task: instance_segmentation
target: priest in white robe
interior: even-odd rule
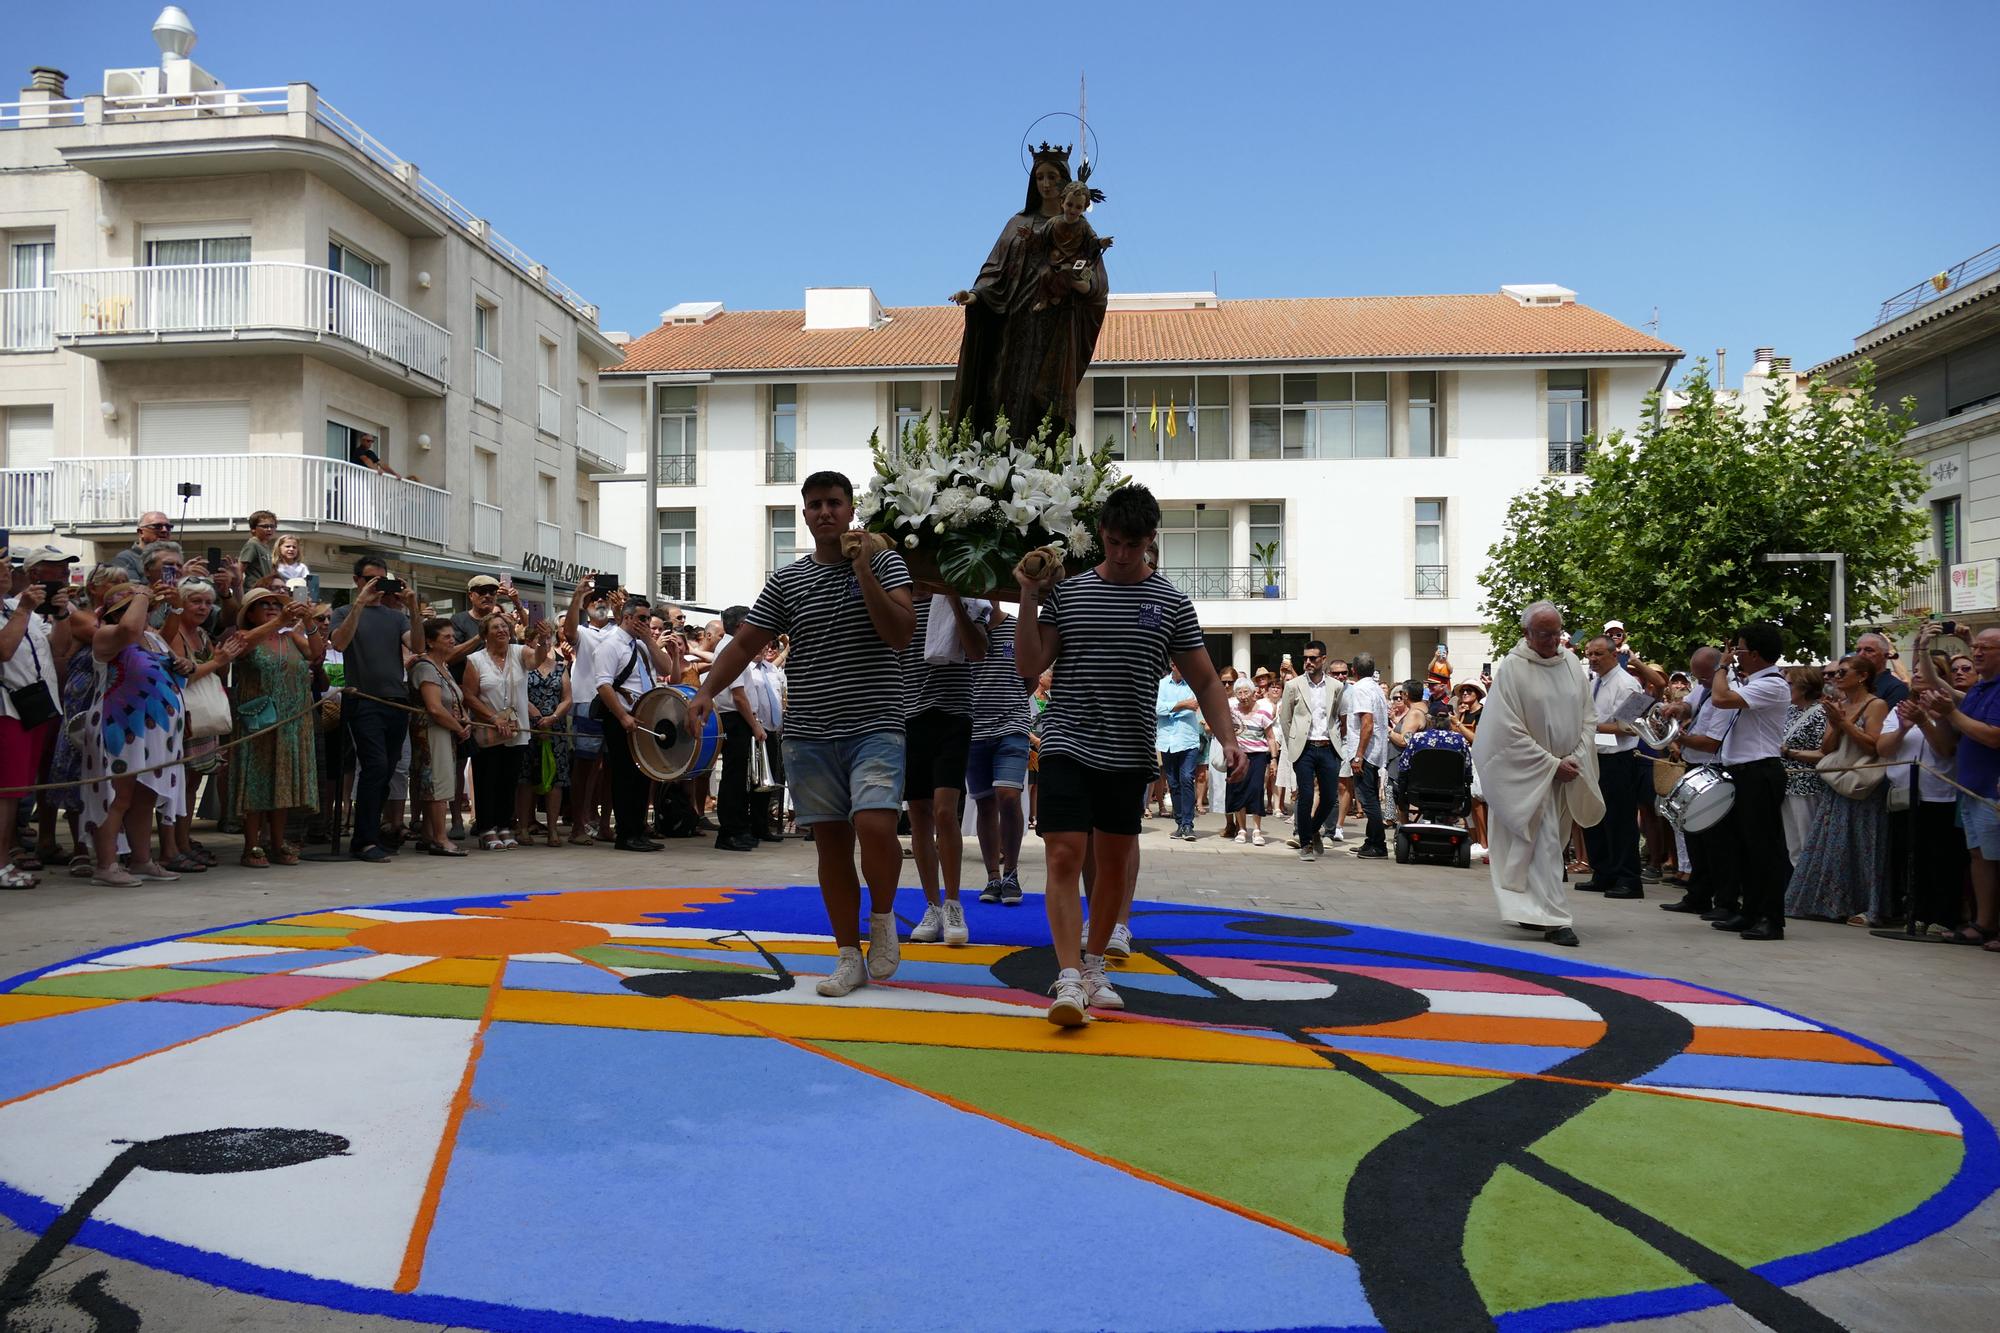
[[[1524,637],[1497,665],[1472,750],[1488,809],[1490,869],[1502,920],[1543,931],[1546,941],[1572,947],[1579,943],[1562,877],[1572,826],[1593,827],[1602,819],[1605,809],[1599,786],[1595,740],[1596,717],[1585,667],[1562,643],[1562,615],[1552,603],[1538,601],[1522,617]]]

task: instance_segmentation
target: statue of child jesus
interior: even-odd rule
[[[1032,308],[1038,311],[1071,298],[1075,294],[1088,291],[1094,265],[1104,251],[1112,246],[1114,237],[1098,237],[1083,215],[1091,203],[1089,187],[1079,180],[1066,185],[1062,194],[1062,213],[1045,224],[1042,241],[1047,250],[1047,264],[1038,282],[1037,299]]]

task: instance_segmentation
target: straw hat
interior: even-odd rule
[[[239,629],[249,629],[249,615],[251,608],[264,601],[273,600],[283,603],[286,599],[285,594],[266,588],[260,588],[250,593],[242,600],[237,621]]]

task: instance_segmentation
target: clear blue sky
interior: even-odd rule
[[[734,309],[797,307],[805,285],[871,284],[886,304],[937,303],[968,280],[1025,188],[1017,143],[1038,114],[1076,109],[1078,71],[1088,71],[1091,124],[1102,136],[1098,230],[1115,234],[1114,290],[1208,288],[1232,297],[1489,291],[1506,282],[1558,281],[1617,318],[1643,325],[1658,307],[1660,334],[1693,355],[1729,347],[1732,382],[1763,343],[1806,365],[1846,350],[1886,296],[2000,240],[2000,84],[1990,74],[2000,12],[1992,3],[1630,4],[1118,4],[526,3],[522,0],[355,0],[324,6],[191,0],[199,64],[239,88],[304,80],[602,307],[604,327],[644,333],[674,301],[718,298]],[[96,91],[103,67],[151,63],[153,0],[24,6],[7,28],[13,64],[50,63],[70,71],[72,92]]]

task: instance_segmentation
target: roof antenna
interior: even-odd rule
[[[1652,309],[1652,316],[1646,326],[1652,335],[1657,337],[1659,329],[1659,308],[1656,304]]]

